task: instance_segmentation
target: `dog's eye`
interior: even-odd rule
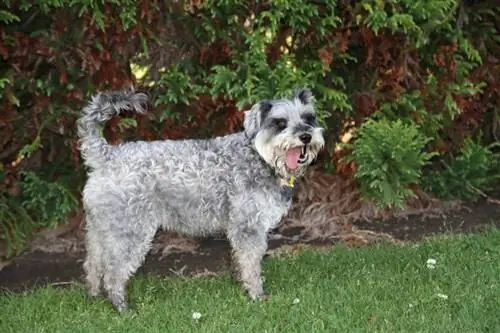
[[[275,119],[275,124],[277,129],[281,131],[285,129],[286,129],[287,125],[287,120],[285,119]]]
[[[313,126],[316,124],[316,116],[313,114],[306,114],[302,117],[304,121],[305,122],[310,125]]]

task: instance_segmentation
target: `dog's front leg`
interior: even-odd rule
[[[267,249],[267,236],[264,229],[259,230],[258,226],[252,227],[239,225],[228,232],[228,237],[232,247],[233,253],[233,259],[237,269],[238,276],[250,298],[254,300],[261,299],[267,299],[268,295],[264,292],[261,274],[261,261]]]

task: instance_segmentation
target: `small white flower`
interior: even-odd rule
[[[414,304],[410,303],[409,306],[409,308],[413,308],[414,306]]]
[[[201,313],[197,312],[193,312],[192,315],[192,319],[195,320],[199,320],[201,317],[202,316]]]
[[[301,301],[297,298],[296,298],[293,300],[293,304],[297,304]]]
[[[439,298],[446,300],[448,299],[448,295],[443,294],[439,293],[438,293],[435,295]]]
[[[432,269],[434,269],[437,263],[437,261],[435,259],[429,258],[426,263],[427,268]]]

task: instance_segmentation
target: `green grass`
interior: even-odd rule
[[[137,277],[132,280],[129,296],[136,313],[120,316],[102,299],[91,301],[87,299],[82,285],[66,289],[45,288],[25,293],[0,296],[0,332],[21,332],[25,333],[50,332],[227,332],[450,332],[500,332],[500,231],[491,229],[483,233],[470,236],[450,236],[405,246],[383,245],[354,249],[335,246],[329,253],[305,252],[285,258],[267,260],[264,265],[264,272],[272,298],[266,302],[248,302],[238,287],[228,276],[215,278],[171,278]],[[430,257],[437,260],[435,269],[426,268],[426,262]],[[191,319],[194,311],[202,314],[199,320]],[[447,300],[436,295],[448,295]]]

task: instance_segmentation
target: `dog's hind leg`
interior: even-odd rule
[[[99,238],[99,235],[94,232],[90,231],[85,234],[86,253],[87,252],[85,261],[83,266],[86,274],[86,278],[87,284],[89,291],[89,295],[93,297],[99,295],[101,291],[101,285],[103,274],[102,254],[102,249]]]
[[[126,286],[129,279],[137,270],[142,264],[149,249],[156,230],[148,227],[143,229],[137,229],[124,233],[111,235],[113,238],[108,240],[103,258],[105,267],[104,274],[104,289],[106,290],[108,298],[116,310],[120,312],[127,310],[128,306],[126,300]]]
[[[104,287],[106,290],[108,299],[112,304],[115,309],[119,312],[122,312],[128,310],[128,305],[126,301],[126,286],[130,276],[131,272],[127,271],[125,267],[112,266],[109,267],[104,276]]]
[[[266,299],[268,295],[264,292],[261,274],[261,262],[267,248],[267,240],[265,232],[261,230],[245,227],[245,228],[234,230],[228,230],[228,237],[232,247],[234,262],[238,271],[238,276],[251,299]]]

